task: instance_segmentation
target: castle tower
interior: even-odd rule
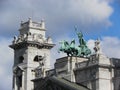
[[[50,69],[50,49],[55,45],[52,43],[52,39],[50,37],[48,38],[45,37],[45,31],[46,33],[45,24],[43,20],[39,23],[40,22],[33,22],[30,17],[30,19],[26,22],[21,22],[21,25],[19,31],[19,36],[14,36],[14,39],[11,45],[10,46],[13,50],[14,48],[14,57],[13,74],[13,90],[33,90],[33,82],[31,80],[35,78],[35,74],[34,69],[39,66],[39,63],[40,59],[44,57],[44,72]]]

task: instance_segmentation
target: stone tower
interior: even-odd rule
[[[31,80],[35,78],[35,74],[34,69],[39,66],[39,63],[42,59],[44,63],[43,62],[44,68],[44,72],[50,69],[50,49],[55,45],[52,43],[52,39],[50,37],[46,38],[45,35],[46,30],[45,28],[45,24],[43,20],[39,23],[40,22],[33,22],[30,17],[29,20],[26,22],[21,22],[20,28],[19,30],[19,34],[18,36],[14,36],[14,39],[11,45],[10,46],[13,50],[14,48],[14,57],[13,74],[13,90],[33,90],[33,82]]]

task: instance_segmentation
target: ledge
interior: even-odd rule
[[[35,47],[41,49],[41,48],[50,49],[54,47],[55,45],[56,44],[43,43],[32,41],[24,41],[22,42],[10,45],[8,46],[13,49],[15,49],[13,50],[19,49],[30,46],[33,47]]]

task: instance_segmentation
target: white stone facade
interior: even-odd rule
[[[87,61],[89,59],[84,58],[74,57],[62,57],[64,58],[57,59],[55,65],[55,67],[56,73],[58,77],[62,77],[66,79],[71,81],[72,82],[76,82],[75,79],[74,71],[73,70],[75,69],[76,65],[76,63],[83,62],[83,61]]]

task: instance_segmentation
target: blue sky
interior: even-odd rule
[[[88,46],[92,49],[94,45],[94,40],[98,38],[98,36],[101,40],[101,45],[103,53],[104,53],[109,57],[113,57],[120,58],[120,29],[120,1],[118,0],[58,0],[7,0],[0,0],[0,57],[0,75],[1,79],[0,84],[0,90],[11,90],[12,83],[12,77],[11,79],[12,74],[13,56],[13,50],[12,50],[7,46],[11,44],[14,35],[18,35],[18,31],[20,24],[21,21],[27,21],[29,17],[31,17],[33,21],[38,21],[38,22],[42,19],[44,19],[46,23],[47,32],[47,36],[51,36],[55,44],[57,44],[55,48],[53,48],[52,52],[56,52],[56,53],[52,53],[52,60],[56,61],[54,60],[62,55],[58,54],[56,55],[58,46],[58,42],[61,40],[67,39],[69,41],[74,38],[75,38],[77,42],[77,37],[74,31],[74,26],[77,26],[78,30],[82,31],[84,35],[84,37],[88,43]]]
[[[119,11],[120,8],[119,3],[115,2],[112,4],[112,8],[113,6],[114,11],[110,17],[110,19],[112,23],[112,25],[108,28],[107,28],[105,32],[103,28],[103,33],[102,31],[101,35],[110,36],[116,36],[114,37],[118,36],[116,37],[120,38],[120,34],[119,36],[120,30],[120,9]]]

